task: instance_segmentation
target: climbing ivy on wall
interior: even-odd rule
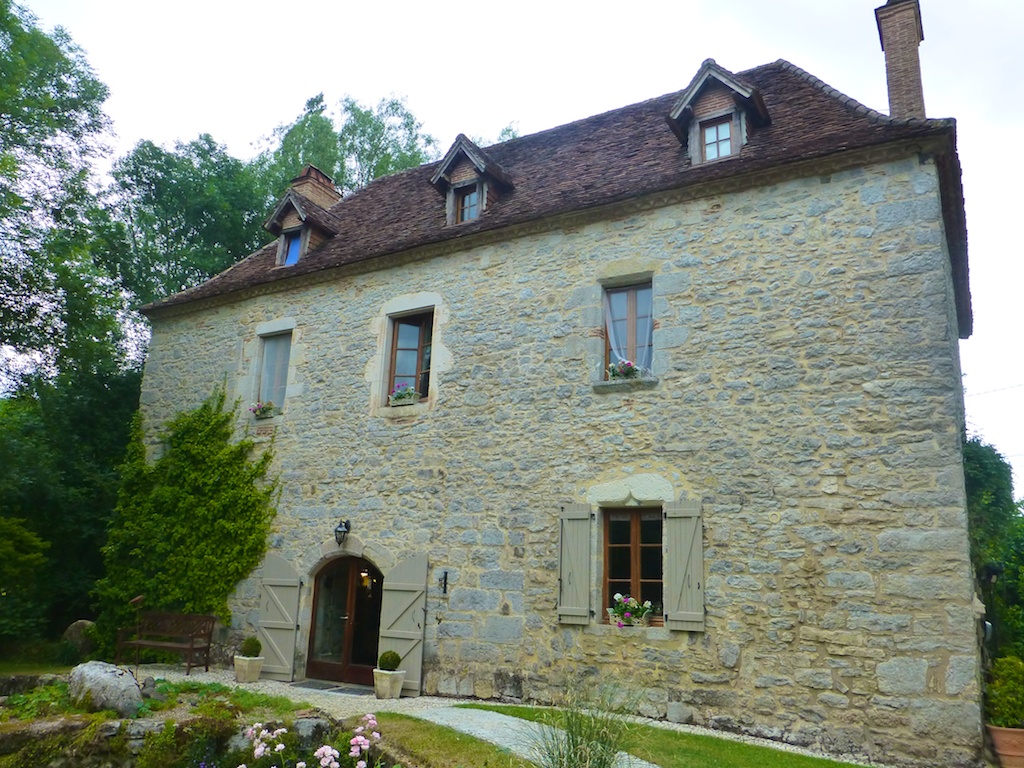
[[[226,622],[229,617],[227,600],[239,581],[249,575],[263,558],[275,509],[277,481],[266,478],[272,456],[269,450],[256,457],[255,443],[248,439],[234,440],[235,407],[227,408],[224,387],[220,387],[195,410],[180,413],[163,427],[160,453],[154,461],[147,460],[140,419],[135,416],[130,444],[122,467],[118,499],[104,549],[105,576],[97,582],[95,593],[99,606],[98,629],[109,650],[118,627],[131,624],[135,614],[128,601],[138,595],[145,595],[144,608],[196,613],[213,613]]]

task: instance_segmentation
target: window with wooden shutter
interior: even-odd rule
[[[663,516],[661,508],[633,508],[603,509],[604,527],[604,561],[605,565],[604,602],[606,608],[613,606],[615,594],[634,598],[643,603],[649,601],[652,606],[652,621],[660,624],[663,604]]]
[[[591,533],[591,510],[588,504],[570,504],[561,508],[559,519],[560,532],[559,539],[559,589],[557,609],[558,621],[563,624],[589,624],[591,619],[590,604],[590,555]]]
[[[700,501],[688,500],[669,503],[664,506],[665,516],[665,624],[669,629],[687,631],[704,631],[704,612],[703,533]]]

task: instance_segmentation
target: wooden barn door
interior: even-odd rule
[[[289,681],[294,680],[294,665],[300,581],[297,573],[288,561],[276,554],[268,554],[263,565],[260,587],[260,608],[258,633],[263,646],[264,662],[261,675],[273,679]]]
[[[384,578],[380,626],[379,651],[393,650],[403,659],[399,667],[407,672],[403,686],[403,696],[418,696],[421,692],[422,664],[423,658],[428,561],[426,555],[419,555],[398,563]]]

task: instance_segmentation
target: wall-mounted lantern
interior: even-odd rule
[[[336,542],[340,547],[345,541],[347,536],[351,529],[351,525],[350,520],[341,520],[335,528],[334,533]]]

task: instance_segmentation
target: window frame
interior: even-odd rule
[[[288,381],[291,362],[292,348],[294,344],[293,331],[290,329],[277,332],[260,334],[260,356],[256,382],[256,401],[261,402],[272,402],[277,413],[282,412],[287,397]],[[287,337],[287,345],[283,357],[277,361],[271,380],[271,386],[272,394],[281,393],[280,402],[273,397],[266,397],[268,393],[264,391],[268,365],[267,346],[269,340],[275,340]]]
[[[736,154],[736,129],[732,114],[726,115],[705,120],[699,123],[698,134],[700,138],[701,153],[703,162],[712,162],[730,157]],[[729,130],[729,136],[725,139],[717,138],[712,142],[706,142],[706,130],[713,128],[717,129],[726,124]],[[719,146],[726,141],[729,143],[729,152],[724,154],[718,151]],[[715,144],[716,150],[716,157],[708,158],[708,147]],[[719,135],[716,129],[716,137]]]
[[[464,223],[478,219],[482,213],[480,196],[481,196],[480,184],[471,184],[456,190],[455,197],[455,213],[456,223]]]
[[[309,232],[308,227],[303,226],[282,231],[279,237],[279,242],[277,258],[277,267],[289,267],[298,264],[304,256],[308,246]],[[294,261],[289,261],[292,241],[296,243],[297,250]]]
[[[637,315],[637,291],[647,289],[650,293],[650,315],[643,316],[648,320],[650,329],[645,347],[650,349],[651,360],[649,365],[642,367],[641,376],[650,375],[653,362],[654,297],[652,280],[640,283],[620,286],[604,286],[602,296],[604,307],[604,324],[603,328],[605,344],[604,359],[604,380],[610,380],[609,368],[613,363],[612,356],[612,334],[609,327],[611,318],[608,316],[611,309],[611,295],[625,292],[627,299],[626,318],[626,358],[638,365],[637,346],[637,327],[641,318]]]
[[[430,393],[430,379],[434,330],[435,312],[433,306],[411,312],[389,317],[390,329],[390,342],[387,373],[385,380],[386,396],[394,390],[397,378],[408,378],[408,374],[400,376],[396,373],[396,364],[399,351],[412,349],[399,347],[399,326],[404,323],[411,325],[411,320],[419,320],[419,336],[417,345],[416,388],[422,399],[426,399]],[[424,359],[426,355],[426,366]]]
[[[651,601],[662,605],[662,612],[656,612],[652,609],[650,620],[651,626],[660,626],[664,625],[665,588],[666,584],[664,547],[665,541],[664,511],[662,507],[643,506],[639,507],[602,507],[603,545],[603,555],[601,581],[602,585],[602,598],[605,609],[612,607],[613,595],[619,592],[633,596],[640,600],[643,593],[643,584],[660,583],[661,601]],[[611,553],[612,549],[622,549],[622,545],[612,543],[610,529],[613,515],[629,514],[630,518],[630,587],[627,593],[611,585],[612,581],[619,582],[624,580],[610,578]],[[661,565],[661,579],[644,579],[642,575],[641,556],[644,548],[657,549]],[[658,519],[660,535],[657,543],[643,543],[641,535],[641,522],[645,513],[654,515]],[[603,609],[601,622],[610,623],[607,611]]]

